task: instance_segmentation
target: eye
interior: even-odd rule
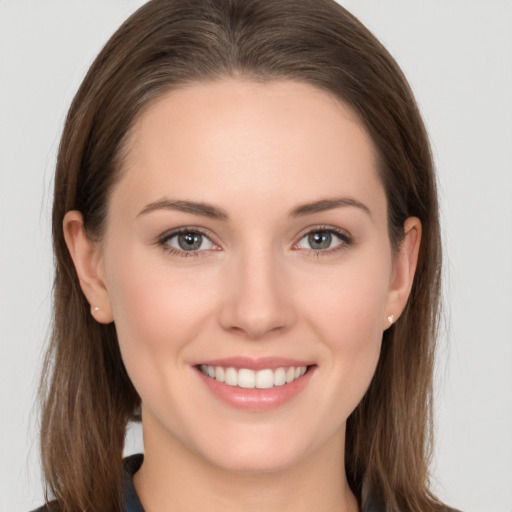
[[[167,235],[161,239],[160,244],[171,253],[183,255],[183,253],[189,253],[188,256],[201,251],[212,250],[218,248],[207,236],[199,231],[191,229],[185,229]]]
[[[351,241],[350,237],[346,234],[331,228],[316,229],[305,234],[296,245],[296,248],[310,250],[317,252],[332,252],[350,245]]]

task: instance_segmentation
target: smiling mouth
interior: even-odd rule
[[[268,369],[254,370],[246,368],[240,368],[216,366],[201,364],[198,367],[202,374],[212,379],[228,386],[246,389],[268,389],[289,384],[299,379],[307,373],[309,366],[298,366],[282,367],[274,369]]]

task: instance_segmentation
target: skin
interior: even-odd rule
[[[69,212],[64,221],[65,236],[83,288],[99,323],[115,322],[124,363],[142,401],[145,460],[134,481],[145,511],[317,510],[357,511],[357,503],[347,484],[343,462],[346,420],[362,398],[374,374],[389,314],[398,318],[408,298],[416,265],[421,229],[418,218],[405,221],[405,239],[395,255],[388,239],[386,194],[378,177],[373,142],[351,110],[328,94],[304,83],[281,81],[262,84],[231,79],[174,90],[146,109],[133,128],[121,179],[111,194],[105,233],[100,243],[87,240],[79,211]],[[205,387],[193,365],[201,361],[236,356],[279,356],[311,361],[315,365],[308,384],[295,398],[267,412],[241,410],[223,403]],[[207,233],[200,251],[180,252],[176,237],[162,241],[162,236],[181,226]],[[154,206],[163,200],[205,202],[224,212],[226,219]],[[344,205],[300,215],[289,214],[304,204],[341,197],[365,206]],[[341,230],[340,238],[332,233],[330,249],[312,249],[307,233],[325,234],[328,229]]]

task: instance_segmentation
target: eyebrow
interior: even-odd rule
[[[228,214],[223,210],[207,203],[181,200],[175,201],[164,198],[146,205],[139,213],[136,217],[160,210],[170,210],[193,214],[224,221],[228,220]]]
[[[348,198],[342,197],[340,198],[329,198],[302,204],[293,209],[290,214],[291,217],[300,217],[333,209],[344,207],[355,207],[360,209],[372,218],[371,210],[363,203],[353,198]]]
[[[165,198],[146,205],[139,213],[136,217],[160,210],[165,210],[178,211],[203,216],[214,219],[225,221],[230,220],[226,211],[222,209],[207,203],[181,200],[170,200]],[[329,198],[312,202],[300,204],[291,211],[289,217],[300,217],[322,212],[333,209],[345,207],[355,207],[360,209],[372,217],[370,209],[364,203],[352,198]]]

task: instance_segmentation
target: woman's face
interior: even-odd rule
[[[346,420],[362,398],[372,378],[379,356],[383,330],[389,326],[388,315],[398,316],[405,303],[412,266],[407,257],[393,256],[388,237],[386,197],[376,170],[376,158],[370,138],[352,111],[328,94],[306,84],[286,81],[261,84],[229,79],[172,91],[149,107],[137,121],[130,139],[122,177],[112,192],[104,238],[97,256],[97,286],[86,292],[92,305],[101,305],[98,321],[114,320],[125,366],[142,400],[146,448],[187,454],[226,469],[245,472],[276,471],[319,454],[342,451]]]

